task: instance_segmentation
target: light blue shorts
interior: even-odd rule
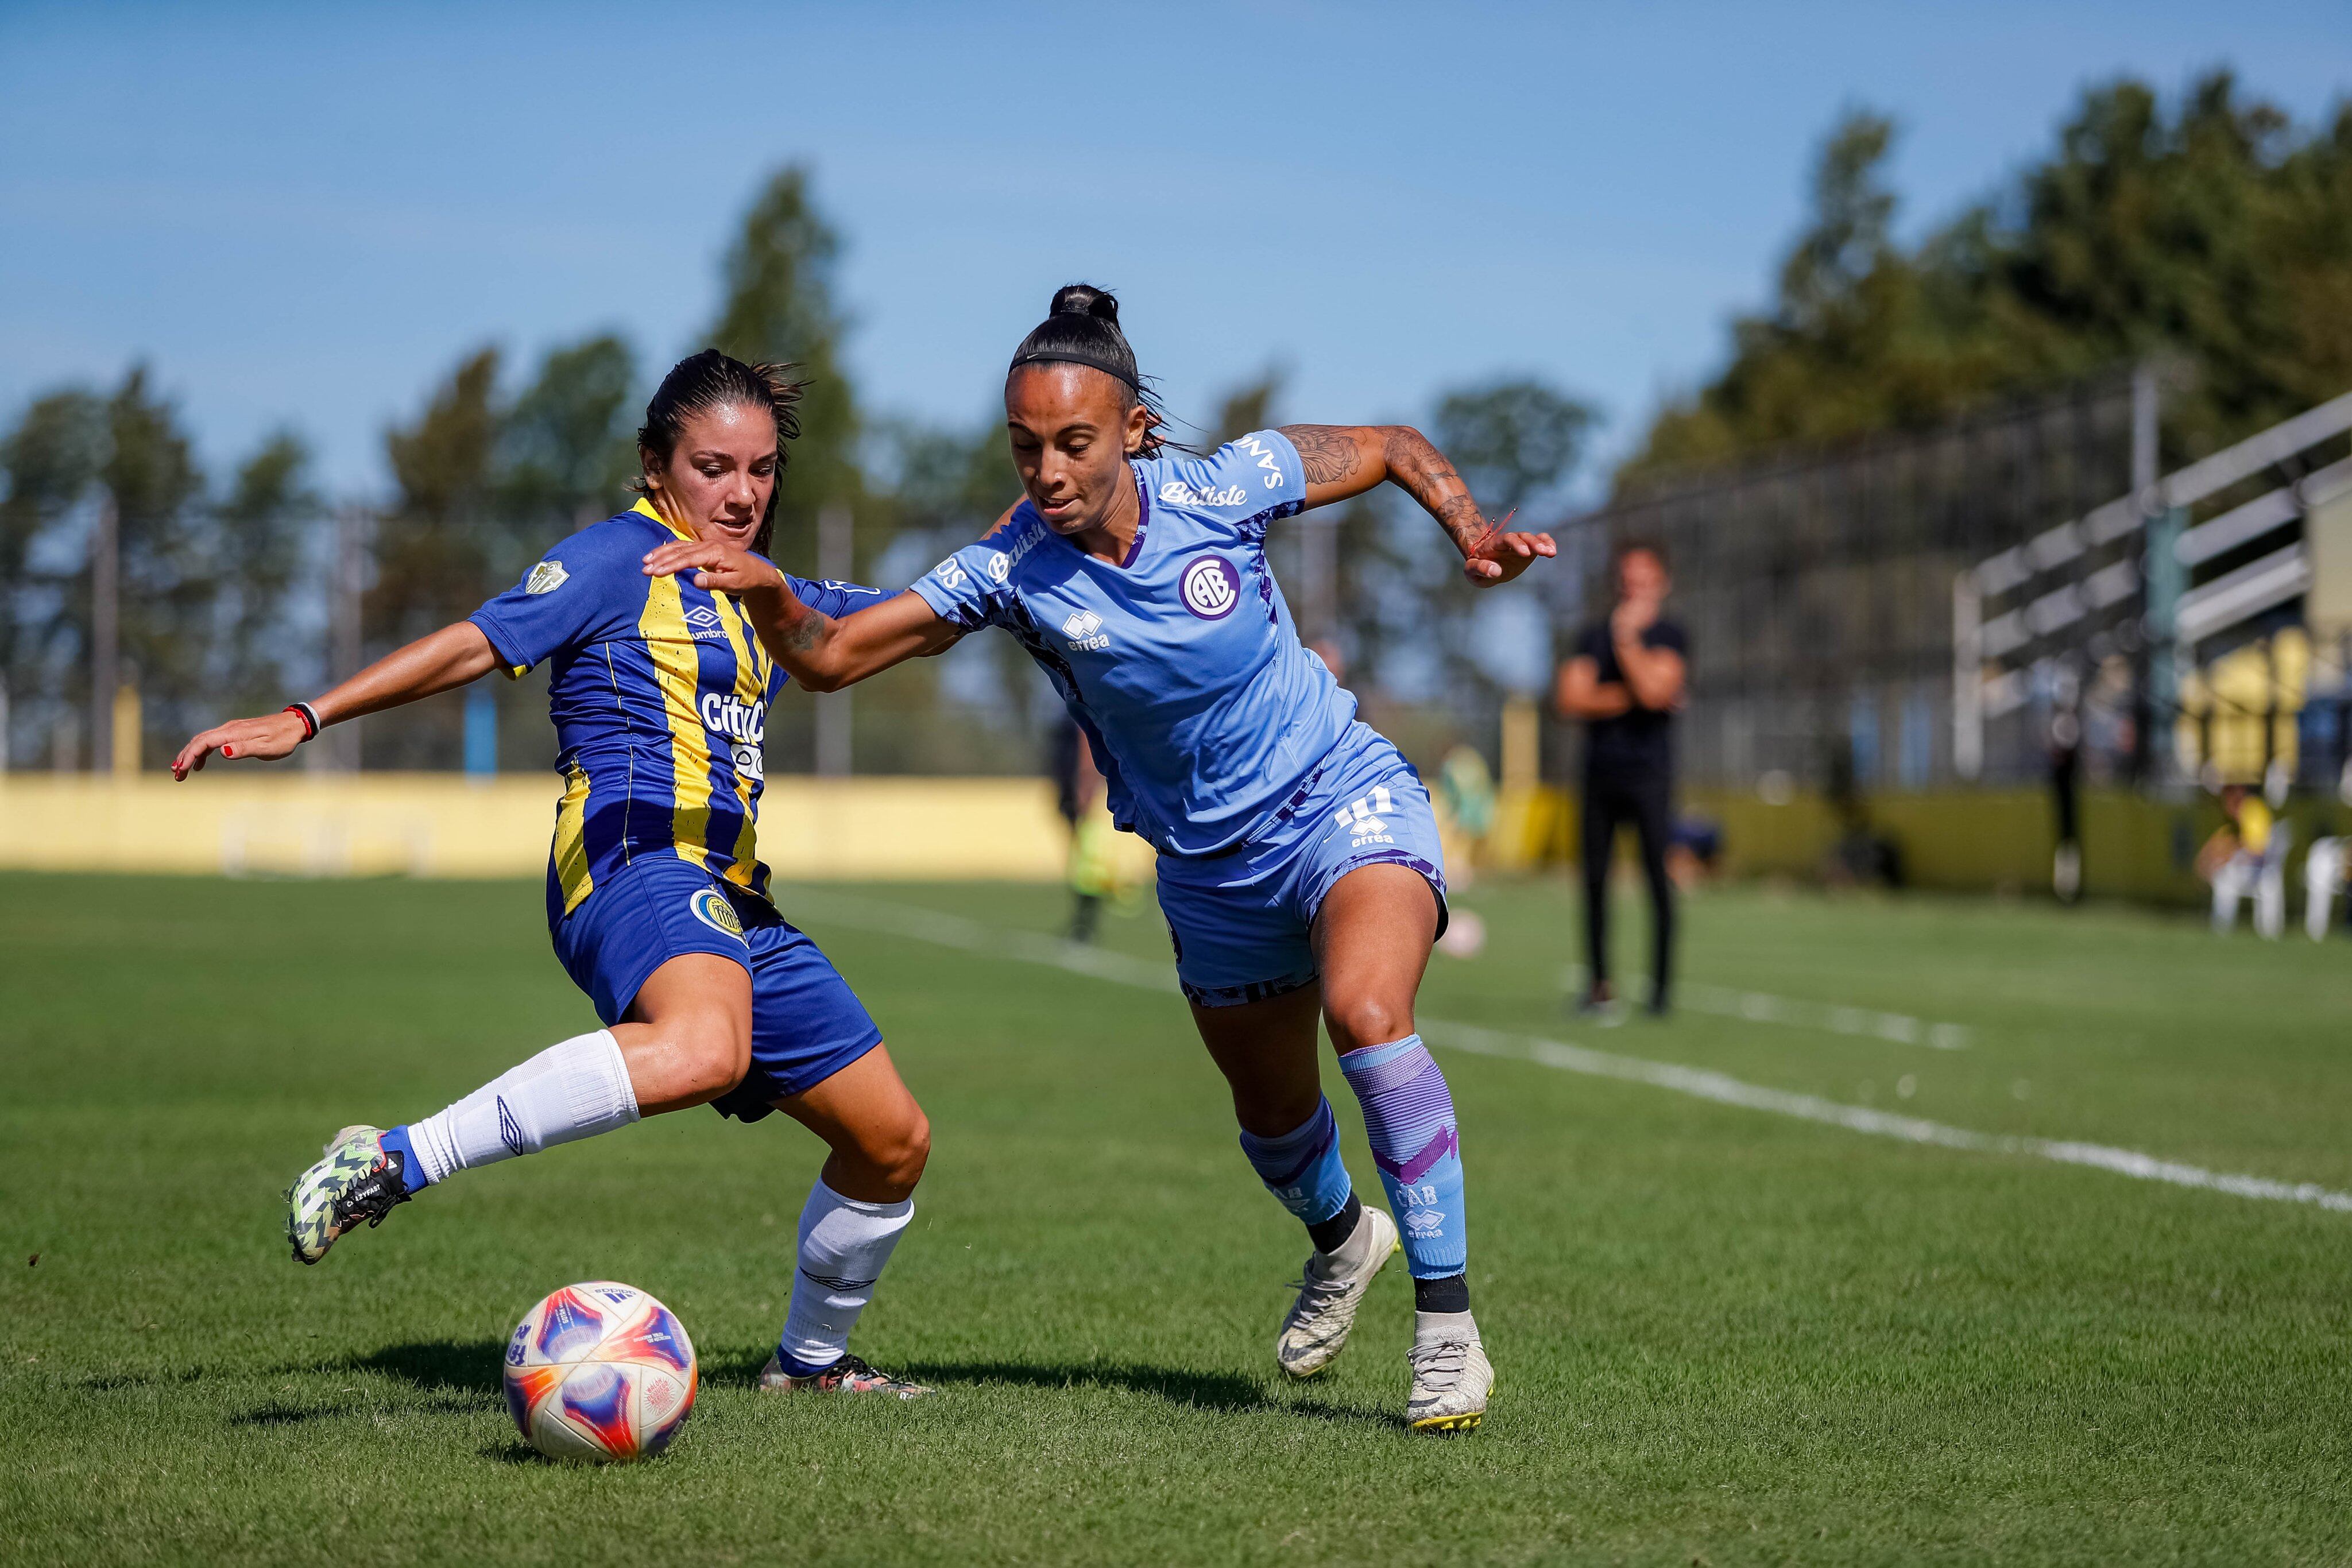
[[[1442,854],[1430,798],[1418,774],[1388,739],[1359,722],[1312,772],[1257,840],[1221,855],[1198,859],[1162,854],[1158,864],[1158,895],[1175,948],[1179,977],[1186,996],[1200,1006],[1219,1007],[1257,1001],[1301,988],[1318,977],[1308,933],[1322,902],[1340,877],[1363,865],[1402,863],[1422,873],[1436,897],[1440,935],[1448,921]]]

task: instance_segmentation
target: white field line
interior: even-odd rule
[[[1984,1133],[1749,1083],[1720,1073],[1424,1017],[1421,1032],[1428,1042],[1479,1054],[1529,1061],[1559,1070],[1648,1085],[1715,1102],[1912,1143],[1993,1155],[2023,1155],[2105,1170],[2126,1176],[2263,1200],[2309,1204],[2327,1210],[2352,1213],[2352,1193],[2206,1169],[2123,1148],[2083,1142]],[[1171,993],[1181,991],[1171,967],[1024,931],[990,926],[941,912],[798,886],[777,888],[785,900],[844,925],[977,953],[1048,966],[1117,984]]]
[[[1967,1026],[1884,1011],[1785,997],[1699,982],[1677,981],[1674,994],[1675,1004],[1698,1012],[1748,1021],[1767,1022],[1948,1051],[1964,1050],[1971,1043],[1972,1034]],[[1584,968],[1580,964],[1567,970],[1566,988],[1572,996],[1585,989]]]

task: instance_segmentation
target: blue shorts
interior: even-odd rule
[[[1304,988],[1318,977],[1308,933],[1322,901],[1341,876],[1365,864],[1402,863],[1422,873],[1437,897],[1439,934],[1448,921],[1442,856],[1430,798],[1416,771],[1388,740],[1360,721],[1307,777],[1260,839],[1216,857],[1160,857],[1157,893],[1175,948],[1179,978],[1186,996],[1200,1006],[1219,1007],[1258,1001]]]
[[[882,1033],[854,992],[812,939],[782,919],[766,901],[675,855],[648,855],[598,883],[586,900],[551,929],[557,956],[607,1027],[623,1019],[643,984],[662,963],[684,954],[707,953],[734,959],[751,976],[753,996],[751,1062],[743,1082],[711,1103],[721,1113],[751,1122],[769,1114],[775,1100],[804,1092],[881,1044]]]

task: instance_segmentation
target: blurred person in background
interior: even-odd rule
[[[1684,695],[1687,639],[1682,628],[1661,614],[1672,584],[1662,551],[1651,543],[1619,544],[1612,559],[1615,601],[1606,621],[1585,629],[1559,673],[1555,696],[1561,717],[1585,721],[1587,736],[1580,817],[1587,946],[1587,984],[1577,1010],[1587,1017],[1612,1015],[1616,1000],[1608,959],[1609,878],[1617,828],[1628,821],[1634,826],[1653,909],[1653,976],[1648,1008],[1653,1015],[1664,1015],[1670,1005],[1675,894],[1666,862],[1672,830],[1672,716]]]
[[[2220,796],[2224,822],[2202,846],[2196,860],[2197,873],[2212,886],[2212,924],[2217,934],[2229,932],[2234,925],[2238,904],[2251,894],[2255,902],[2254,925],[2257,934],[2269,940],[2279,936],[2284,925],[2284,863],[2288,833],[2265,800],[2242,784],[2225,784]]]
[[[1104,781],[1078,725],[1066,715],[1054,727],[1049,765],[1057,790],[1057,807],[1071,834],[1066,877],[1074,897],[1067,939],[1079,943],[1092,943],[1097,934],[1103,900],[1118,890],[1108,834],[1116,830],[1097,808],[1104,796]]]

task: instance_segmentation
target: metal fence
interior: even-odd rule
[[[1615,544],[1639,538],[1663,548],[1675,580],[1670,611],[1692,637],[1688,704],[1678,741],[1683,777],[1703,786],[1835,785],[1928,787],[1959,779],[1953,717],[1954,581],[1959,573],[2131,489],[2136,471],[2153,472],[2153,420],[2135,417],[2134,377],[2128,371],[2080,383],[2046,397],[1996,407],[1929,431],[1869,439],[1838,450],[1764,460],[1633,490],[1578,522],[1591,567]],[[1992,780],[2029,777],[2045,766],[2040,708],[2029,701],[1988,727],[1975,776]],[[2123,618],[2084,643],[2092,665],[2138,671],[2145,656],[2135,624]],[[2135,735],[2125,723],[2095,740],[2100,767],[2128,768]],[[1607,572],[1588,570],[1592,595],[1606,596]],[[2116,698],[2127,712],[2140,683]]]

